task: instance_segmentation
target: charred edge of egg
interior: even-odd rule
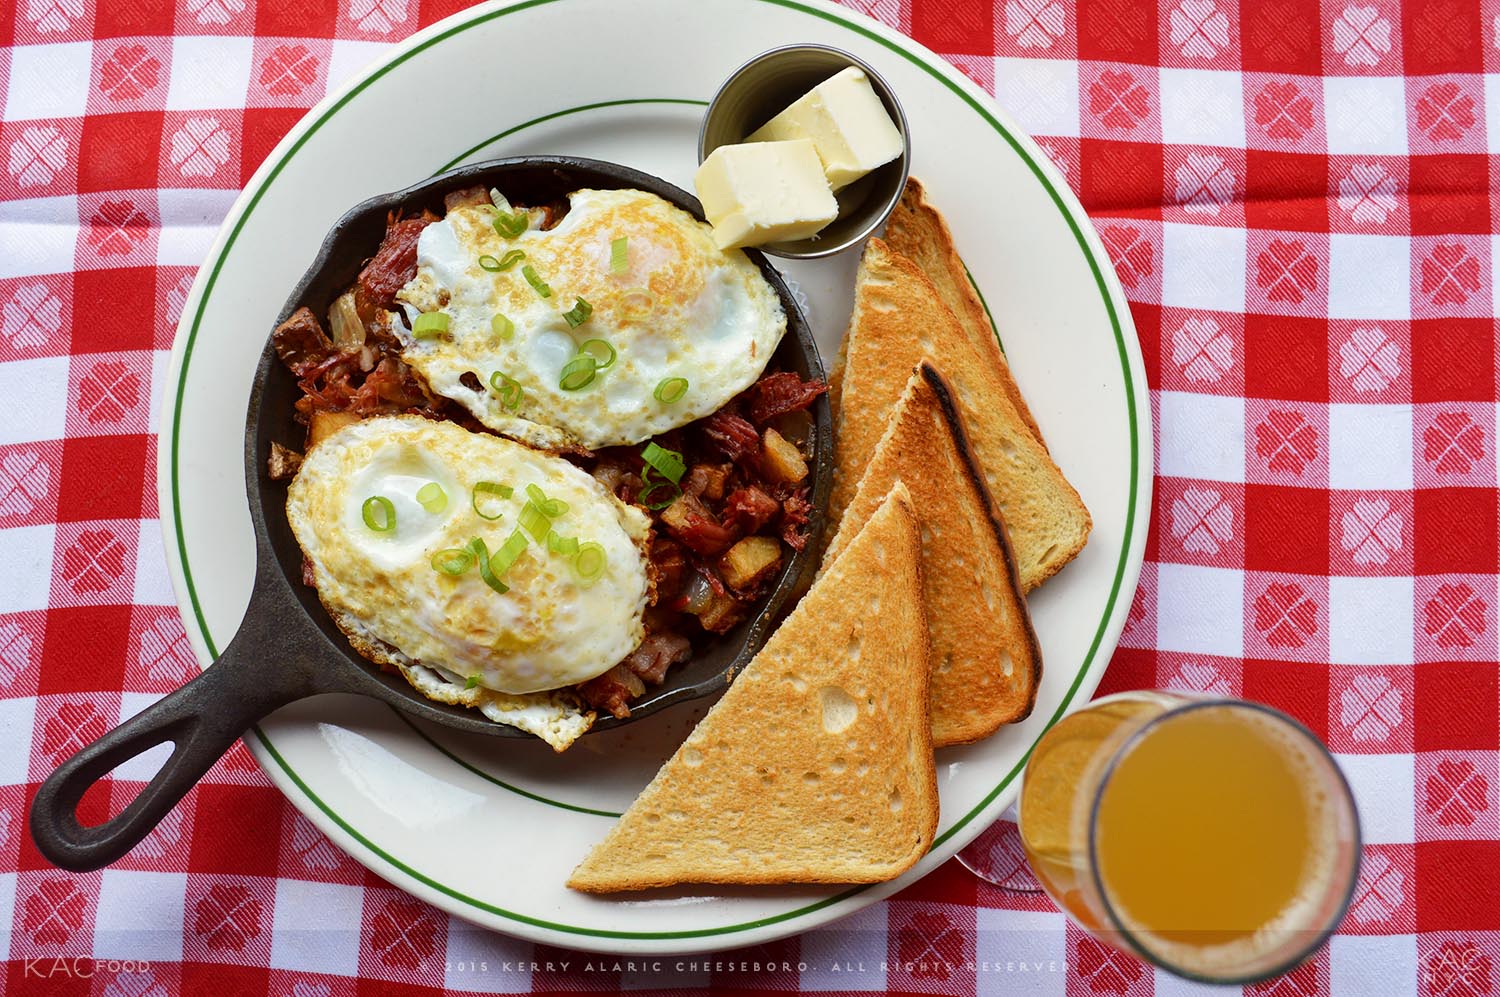
[[[491,721],[516,728],[540,738],[557,752],[562,752],[594,725],[597,715],[570,689],[514,695],[501,693],[481,687],[465,688],[465,681],[444,669],[425,665],[412,659],[372,634],[359,620],[325,606],[338,627],[358,653],[377,664],[395,667],[418,693],[435,702],[477,709]]]

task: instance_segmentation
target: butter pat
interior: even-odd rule
[[[769,142],[808,138],[814,145],[831,188],[836,191],[878,167],[897,158],[902,152],[901,136],[863,70],[851,65],[823,82],[748,137],[748,142]]]
[[[704,161],[695,175],[695,185],[718,246],[724,249],[806,238],[817,233],[836,217],[838,209],[812,141],[805,139],[724,146],[715,149]]]

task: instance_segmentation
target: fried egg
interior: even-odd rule
[[[416,276],[397,294],[413,322],[418,313],[440,312],[447,316],[447,331],[428,339],[405,334],[403,358],[426,379],[432,390],[461,404],[491,429],[543,448],[565,451],[635,443],[715,412],[757,379],[786,330],[786,316],[776,293],[741,250],[718,250],[708,226],[654,194],[638,190],[580,190],[569,195],[570,209],[550,231],[532,227],[513,238],[502,237],[495,228],[496,209],[489,204],[456,207],[420,233]],[[562,388],[564,369],[590,340],[602,340],[614,353],[614,362],[577,391]],[[574,327],[565,314],[578,317],[580,299],[592,312]],[[687,383],[681,398],[671,400],[680,378]],[[607,360],[605,347],[594,344],[590,353]]]
[[[567,461],[504,439],[413,416],[371,418],[343,428],[312,448],[290,486],[287,509],[290,524],[312,567],[319,597],[354,645],[369,657],[397,664],[417,688],[434,699],[484,707],[495,720],[528,707],[506,698],[557,690],[598,676],[641,643],[647,594],[646,541],[650,523],[642,511],[619,501],[591,476]],[[581,544],[597,544],[604,557],[602,573],[583,566],[569,543],[547,544],[546,533]],[[524,549],[510,566],[502,567],[499,552],[513,535],[523,538]],[[500,592],[485,580],[472,540],[482,539]],[[551,518],[522,515],[538,488]],[[538,703],[564,703],[543,695]]]

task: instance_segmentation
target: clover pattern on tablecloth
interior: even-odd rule
[[[1184,57],[1190,60],[1209,60],[1229,45],[1230,22],[1227,14],[1211,0],[1182,0],[1168,15],[1169,37]]]
[[[1356,743],[1384,741],[1403,721],[1403,694],[1387,677],[1379,674],[1362,673],[1355,675],[1339,694],[1339,721]]]
[[[0,621],[0,687],[8,688],[17,678],[32,666],[33,637],[23,629],[17,621]]]
[[[1381,163],[1352,163],[1337,182],[1338,206],[1356,223],[1382,224],[1398,208],[1397,183]]]
[[[1439,585],[1433,598],[1427,600],[1423,607],[1423,630],[1442,649],[1456,649],[1472,647],[1486,628],[1485,613],[1489,606],[1466,582]]]
[[[1358,393],[1369,393],[1383,390],[1391,385],[1401,374],[1401,354],[1400,345],[1386,336],[1379,328],[1361,327],[1352,331],[1349,337],[1339,345],[1339,372]]]
[[[1289,81],[1273,81],[1264,84],[1253,99],[1254,120],[1269,138],[1289,142],[1296,141],[1314,127],[1314,106],[1312,101],[1297,84]]]
[[[1308,597],[1300,584],[1279,582],[1268,585],[1254,601],[1254,626],[1270,646],[1277,648],[1301,648],[1318,630],[1318,604]]]
[[[198,899],[193,911],[192,930],[212,949],[241,951],[249,941],[259,936],[261,932],[262,906],[260,900],[253,896],[248,888],[241,884],[213,883],[205,895]]]
[[[1434,818],[1440,826],[1471,826],[1479,814],[1488,809],[1487,793],[1489,788],[1488,782],[1468,759],[1442,759],[1425,781],[1423,805],[1426,813]]]
[[[1340,545],[1351,554],[1354,562],[1362,566],[1385,564],[1393,554],[1399,552],[1402,546],[1403,519],[1400,513],[1393,510],[1387,499],[1362,497],[1356,500],[1351,510],[1344,513],[1341,519]]]
[[[1264,460],[1268,471],[1300,475],[1307,465],[1319,457],[1319,434],[1302,413],[1296,411],[1272,410],[1254,428],[1256,455]]]
[[[277,96],[295,96],[315,82],[320,64],[318,58],[303,44],[284,44],[276,46],[262,62],[258,79],[261,86],[270,94]]]
[[[1133,289],[1141,285],[1143,281],[1154,273],[1154,249],[1140,228],[1128,225],[1112,225],[1106,227],[1101,236],[1121,282],[1125,287]]]
[[[1180,541],[1185,550],[1195,553],[1214,555],[1233,539],[1233,509],[1215,488],[1190,488],[1172,503],[1170,521],[1171,534]]]
[[[1350,904],[1350,914],[1356,922],[1364,926],[1378,925],[1387,921],[1401,908],[1406,899],[1405,887],[1406,877],[1383,851],[1367,851],[1362,857],[1355,891]]]
[[[1424,994],[1428,997],[1486,997],[1492,993],[1492,961],[1490,956],[1471,940],[1456,941],[1450,940],[1444,942],[1422,960],[1420,975]]]
[[[389,967],[415,970],[432,957],[437,948],[440,930],[445,928],[446,924],[440,924],[437,912],[429,905],[408,896],[394,896],[386,899],[372,919],[370,943],[372,949],[382,963]]]
[[[1022,49],[1049,49],[1055,40],[1063,37],[1066,30],[1067,10],[1058,0],[1006,0],[1004,8],[1004,29]]]
[[[162,78],[162,67],[160,61],[149,53],[143,45],[133,43],[118,45],[100,69],[99,90],[111,102],[124,102],[136,100],[156,87]]]

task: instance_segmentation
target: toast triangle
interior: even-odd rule
[[[857,273],[855,300],[839,391],[839,416],[835,425],[835,467],[828,522],[835,524],[853,497],[863,471],[913,370],[924,360],[934,360],[950,382],[974,453],[1008,529],[1023,590],[1029,592],[1071,561],[1084,548],[1092,523],[1084,503],[1012,405],[995,363],[976,350],[929,280],[915,264],[889,249],[882,239],[869,239]]]
[[[973,456],[949,384],[931,364],[924,363],[913,373],[825,555],[835,560],[876,509],[896,480],[907,484],[921,525],[923,595],[931,640],[933,672],[931,683],[933,743],[938,748],[986,738],[1002,725],[1024,719],[1032,710],[1041,673],[1041,652],[1023,594],[1004,525]]]
[[[958,320],[969,340],[982,355],[993,364],[1012,404],[1035,438],[1046,448],[1041,432],[1013,376],[1000,344],[998,332],[957,250],[945,218],[926,198],[923,186],[916,178],[908,178],[903,194],[888,221],[884,238],[890,248],[915,263],[932,282],[940,298]]]
[[[930,731],[928,635],[922,612],[918,525],[908,492],[899,482],[877,510],[606,836],[574,871],[567,885],[580,891],[603,893],[687,883],[861,883],[888,880],[907,870],[928,850],[936,829],[939,807]]]

